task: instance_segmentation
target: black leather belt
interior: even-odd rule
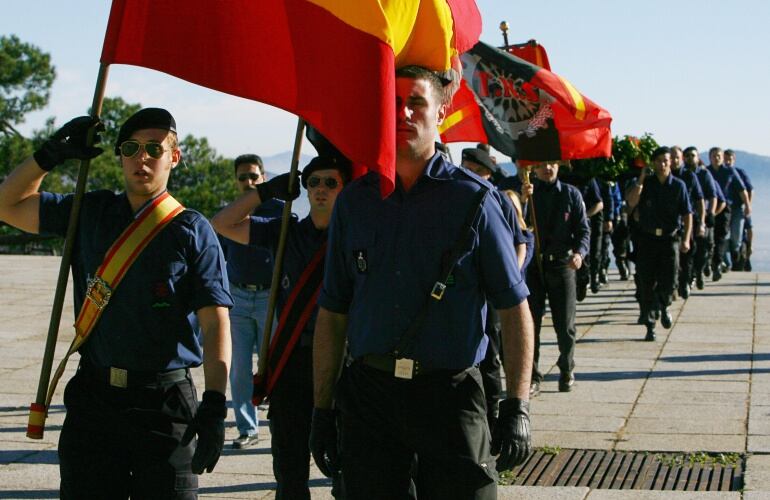
[[[549,253],[543,253],[543,261],[550,262],[556,261],[568,258],[572,253],[571,251],[563,251],[565,252]]]
[[[189,368],[183,368],[159,372],[128,370],[115,367],[97,367],[87,362],[81,361],[78,370],[89,378],[93,379],[110,386],[121,388],[129,388],[155,386],[180,382],[188,378]]]
[[[235,286],[249,291],[258,291],[267,290],[270,288],[270,284],[259,284],[257,285],[253,284],[231,283]]]

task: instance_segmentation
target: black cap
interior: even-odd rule
[[[477,148],[467,148],[462,150],[462,161],[468,160],[478,164],[490,170],[493,175],[499,173],[500,167],[493,162],[489,154],[484,150]]]
[[[335,169],[339,172],[344,185],[352,178],[352,166],[350,161],[344,157],[333,155],[331,156],[318,156],[312,159],[304,168],[301,175],[301,184],[307,190],[307,183],[308,179],[312,173],[318,170]]]
[[[176,133],[176,124],[174,118],[167,110],[160,108],[144,108],[129,117],[120,128],[117,140],[115,146],[115,154],[120,155],[120,145],[131,137],[135,131],[146,129],[161,129]]]

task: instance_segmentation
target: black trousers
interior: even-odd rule
[[[527,273],[527,284],[530,290],[529,305],[534,321],[535,333],[535,347],[532,380],[540,383],[544,378],[538,367],[540,351],[540,336],[546,298],[550,307],[560,355],[556,364],[562,372],[572,371],[574,367],[574,354],[576,339],[576,272],[567,265],[568,257],[550,262],[543,261],[543,274],[542,278],[536,264],[529,266]]]
[[[702,276],[705,266],[709,265],[710,257],[710,250],[713,245],[713,228],[707,227],[703,236],[695,237],[694,240],[694,251],[693,274],[695,276]]]
[[[628,256],[629,248],[629,229],[628,224],[625,218],[622,217],[617,220],[615,225],[611,234],[611,238],[613,249],[613,254],[617,263],[620,261],[625,262]]]
[[[730,233],[730,223],[731,213],[729,207],[728,207],[715,217],[713,254],[711,260],[712,270],[719,266],[723,261],[726,250],[727,252]]]
[[[410,380],[395,378],[392,374],[374,369],[356,361],[344,369],[338,386],[337,403],[340,410],[340,428],[342,467],[346,498],[353,500],[397,500],[415,498],[409,491],[413,480],[419,499],[495,499],[497,480],[494,458],[490,455],[490,435],[486,420],[485,397],[478,368],[473,367],[459,372],[439,371],[417,376]]]
[[[694,277],[695,261],[695,255],[697,252],[697,243],[694,238],[691,237],[690,242],[690,250],[686,253],[678,252],[679,256],[678,263],[678,285],[680,289],[687,285],[691,284]]]
[[[602,260],[603,232],[603,227],[604,219],[603,214],[601,211],[591,217],[590,218],[590,245],[589,258],[591,279],[596,281],[601,266]]]
[[[78,500],[91,499],[197,499],[198,477],[191,472],[191,461],[195,446],[194,440],[186,447],[179,446],[179,441],[198,407],[196,391],[191,377],[179,382],[159,383],[126,389],[109,386],[107,378],[93,377],[82,365],[65,389],[64,400],[67,411],[59,442],[59,456],[61,480],[61,498]]]
[[[310,457],[309,440],[313,408],[313,381],[312,348],[308,346],[297,346],[289,357],[281,375],[276,384],[271,395],[268,415],[271,434],[271,449],[273,457],[273,469],[277,484],[276,493],[276,500],[299,500],[311,498],[308,484],[310,465]],[[336,498],[341,498],[339,477],[334,477],[332,495]]]
[[[636,253],[636,259],[640,306],[643,318],[648,326],[652,326],[656,323],[652,312],[658,307],[667,308],[670,304],[675,281],[679,242],[678,238],[657,238],[640,232],[637,241],[638,247]]]

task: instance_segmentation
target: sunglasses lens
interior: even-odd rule
[[[145,150],[150,157],[154,159],[158,159],[161,158],[164,152],[163,147],[160,143],[146,143],[144,146]]]
[[[140,146],[138,142],[134,141],[127,141],[122,143],[120,147],[120,151],[122,156],[127,157],[133,157],[139,150]]]
[[[325,180],[325,184],[328,189],[336,189],[336,188],[338,184],[337,180],[332,178],[326,178]]]
[[[308,186],[312,188],[318,187],[319,186],[321,181],[320,178],[316,177],[310,177],[308,180]]]
[[[255,181],[259,179],[259,174],[251,173],[245,173],[238,176],[238,180],[242,182],[244,182],[248,180],[253,180]]]

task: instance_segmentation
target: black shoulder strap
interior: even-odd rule
[[[480,189],[475,195],[467,213],[460,231],[460,235],[451,249],[442,259],[441,268],[438,279],[434,284],[422,307],[408,329],[400,337],[392,353],[398,359],[410,350],[421,329],[427,314],[431,302],[442,300],[448,281],[458,261],[472,244],[474,235],[473,224],[480,214],[484,200],[490,189],[482,185]]]

